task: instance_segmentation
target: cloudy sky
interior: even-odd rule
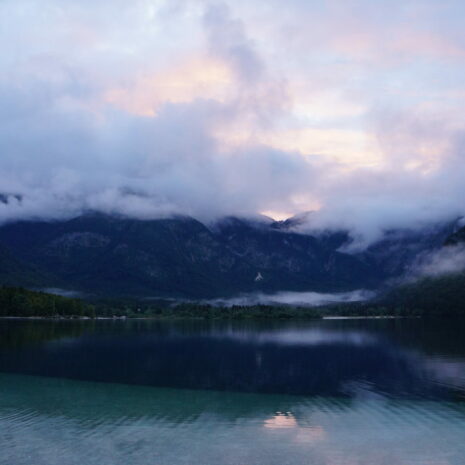
[[[372,238],[382,229],[447,219],[465,213],[465,3],[461,0],[264,0],[130,0],[1,0],[0,9],[0,192],[22,195],[22,201],[10,196],[8,203],[0,203],[0,221],[22,218],[71,216],[86,208],[153,218],[179,212],[206,219],[226,214],[264,214],[279,218],[314,209],[312,220],[317,225],[350,227]]]

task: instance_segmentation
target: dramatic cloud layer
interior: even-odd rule
[[[384,228],[412,226],[462,215],[465,210],[465,121],[462,115],[465,98],[465,5],[462,1],[410,0],[374,1],[364,0],[292,0],[283,2],[178,0],[21,0],[2,0],[0,8],[0,192],[11,195],[0,206],[0,222],[20,218],[72,216],[87,208],[151,218],[180,212],[206,219],[221,215],[263,213],[280,217],[314,209],[310,227],[350,227],[370,241]]]

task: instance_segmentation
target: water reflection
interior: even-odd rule
[[[0,321],[0,465],[140,465],[150,463],[161,465],[462,465],[465,461],[465,402],[461,402],[465,389],[465,343],[463,322],[408,320],[347,320],[276,324],[264,323],[187,322],[181,323],[101,321],[94,322]]]
[[[279,428],[296,428],[298,425],[296,420],[294,416],[289,412],[285,413],[277,412],[275,415],[268,419],[264,423],[264,428],[270,428],[274,429]]]
[[[204,465],[281,465],[286,463],[296,465],[388,465],[463,464],[465,457],[465,404],[403,400],[369,400],[182,390],[106,383],[97,383],[9,374],[0,374],[0,463],[11,465],[33,464],[40,465],[71,465],[140,464],[177,465],[200,463]]]
[[[6,372],[94,381],[193,389],[322,396],[341,396],[350,398],[405,397],[458,399],[465,394],[465,352],[462,322],[407,320],[329,320],[306,323],[272,324],[268,323],[194,322],[173,323],[139,320],[128,322],[100,321],[96,322],[4,321],[0,323],[0,371]]]

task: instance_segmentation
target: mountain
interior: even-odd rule
[[[314,236],[319,243],[330,249],[347,252],[373,270],[377,277],[381,276],[386,279],[402,276],[407,273],[420,255],[442,247],[446,240],[454,237],[453,233],[457,230],[459,221],[455,219],[449,221],[427,224],[422,227],[390,229],[383,232],[382,237],[361,251],[352,250],[353,239],[350,232],[342,229],[336,230],[324,230],[318,229],[312,230],[312,212],[305,212],[283,221],[275,222],[272,227],[279,230],[288,232],[293,231]]]
[[[454,256],[454,266],[462,265],[453,272],[437,276],[427,276],[396,287],[381,298],[381,303],[390,308],[404,308],[415,309],[423,315],[435,315],[439,316],[448,315],[454,316],[465,315],[465,256],[463,247],[465,247],[465,227],[464,227],[449,235],[437,251],[439,256],[449,257]],[[452,249],[452,253],[448,249]]]
[[[181,218],[146,221],[135,220],[98,214],[89,214],[68,221],[56,222],[20,222],[0,227],[0,241],[18,258],[54,276],[48,287],[63,287],[76,289],[82,292],[109,295],[129,294],[154,295],[178,295],[203,293],[216,286],[225,291],[234,285],[229,280],[236,275],[245,280],[244,274],[235,273],[236,262],[231,254],[227,254],[204,225],[190,218]]]
[[[7,248],[0,244],[0,284],[9,285],[37,286],[46,285],[47,281],[46,277],[41,274],[34,266],[24,263],[16,258]]]
[[[273,222],[262,217],[255,219],[224,218],[209,227],[190,217],[150,220],[141,220],[91,213],[66,221],[23,221],[0,226],[0,244],[8,254],[0,259],[7,270],[9,257],[39,273],[47,287],[59,287],[99,295],[187,296],[192,297],[226,296],[241,292],[288,290],[316,290],[323,291],[346,290],[362,286],[375,286],[380,278],[358,258],[339,252],[313,236],[273,228]]]
[[[446,245],[456,245],[461,243],[465,243],[465,227],[462,227],[459,229],[454,233],[449,236],[446,241]]]
[[[291,230],[295,231],[299,228],[309,224],[312,216],[312,211],[306,211],[299,214],[293,216],[284,220],[278,221],[273,221],[272,227],[276,229],[288,231]]]
[[[404,308],[418,310],[421,315],[460,315],[465,316],[465,272],[435,277],[430,277],[424,278],[418,281],[403,285],[393,289],[384,296],[380,302],[388,308]]]
[[[359,258],[339,252],[334,245],[328,246],[326,238],[294,232],[289,229],[276,228],[275,224],[251,222],[238,218],[230,217],[220,220],[215,226],[216,236],[221,242],[225,248],[258,271],[263,279],[263,288],[269,290],[322,290],[331,291],[352,289],[361,285],[370,287],[375,286],[381,278]]]
[[[357,255],[369,265],[379,270],[386,279],[398,277],[402,276],[409,272],[412,266],[420,255],[441,248],[444,244],[451,236],[457,228],[457,220],[433,224],[419,229],[398,229],[386,231],[381,239],[372,244],[365,250]]]
[[[389,232],[380,242],[357,254],[343,252],[344,248],[351,240],[349,233],[344,231],[321,231],[310,233],[302,231],[300,217],[279,223],[260,215],[254,218],[226,217],[207,225],[193,218],[185,216],[152,220],[141,220],[95,213],[89,213],[69,220],[55,221],[21,221],[0,226],[0,283],[78,291],[88,295],[104,296],[175,297],[222,297],[244,292],[303,291],[335,292],[364,288],[375,288],[388,278],[400,274],[410,266],[417,254],[438,246],[452,230],[449,224],[417,232],[404,233]]]

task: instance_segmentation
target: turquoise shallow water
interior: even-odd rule
[[[464,404],[425,401],[375,400],[361,400],[330,398],[313,398],[273,395],[196,391],[76,381],[18,375],[1,375],[0,380],[1,390],[0,413],[0,439],[1,463],[8,464],[155,464],[165,465],[182,464],[329,464],[333,465],[374,464],[463,465],[465,458],[465,408]]]
[[[296,325],[118,324],[84,325],[80,322],[57,326],[51,322],[4,324],[0,348],[0,463],[7,465],[129,464],[280,465],[463,465],[465,461],[465,404],[463,394],[465,376],[462,326],[406,322],[388,323],[346,321]],[[279,369],[272,366],[278,362],[284,365]]]

